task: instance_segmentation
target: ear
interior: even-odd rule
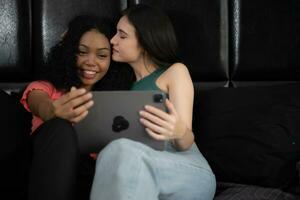
[[[60,41],[63,41],[64,40],[66,35],[68,31],[68,29],[64,31],[60,36]]]

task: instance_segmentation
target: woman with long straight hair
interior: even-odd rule
[[[136,79],[130,90],[159,90],[168,94],[170,98],[165,101],[168,112],[163,111],[148,105],[140,112],[140,121],[144,126],[147,132],[153,139],[165,141],[165,151],[157,151],[141,143],[126,139],[119,139],[112,142],[103,149],[98,156],[96,166],[96,171],[91,193],[91,200],[98,200],[106,199],[115,200],[123,200],[127,199],[138,200],[153,200],[157,199],[178,200],[211,200],[214,196],[216,184],[214,175],[209,165],[196,146],[192,129],[192,119],[194,92],[193,84],[187,67],[178,61],[176,54],[177,43],[173,27],[167,15],[155,8],[139,4],[124,11],[117,25],[117,32],[111,40],[113,54],[111,58],[115,61],[128,63],[132,68]]]

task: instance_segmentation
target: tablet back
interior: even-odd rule
[[[93,91],[94,106],[89,111],[87,117],[77,124],[75,126],[79,141],[79,146],[82,153],[98,152],[107,144],[111,141],[120,138],[126,138],[141,142],[157,150],[163,150],[164,146],[164,141],[159,141],[154,139],[149,136],[144,127],[139,120],[139,111],[142,110],[145,105],[152,105],[166,111],[165,104],[166,94],[160,91]]]

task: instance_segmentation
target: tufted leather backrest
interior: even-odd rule
[[[57,42],[66,28],[68,21],[76,15],[87,13],[110,17],[115,21],[121,9],[136,3],[145,3],[163,8],[169,15],[174,25],[179,42],[180,55],[183,61],[188,67],[195,85],[196,92],[203,89],[214,87],[237,87],[247,85],[256,85],[275,84],[284,82],[296,82],[300,80],[300,61],[298,57],[300,50],[300,0],[267,0],[263,1],[257,0],[169,0],[91,0],[87,1],[79,0],[0,0],[0,88],[9,89],[13,87],[18,88],[20,84],[34,80],[37,69],[43,66],[50,48]]]
[[[126,5],[124,1],[116,0],[90,0],[86,1],[80,0],[42,0],[34,2],[33,7],[33,48],[34,50],[33,55],[34,65],[38,67],[42,67],[46,60],[47,54],[52,46],[59,41],[60,38],[64,31],[66,31],[67,25],[70,20],[74,17],[78,15],[85,14],[92,14],[107,17],[113,20],[116,20],[119,13]]]
[[[252,1],[242,0],[201,0],[197,1],[189,0],[184,1],[178,0],[138,0],[131,3],[144,3],[161,7],[170,15],[176,30],[179,39],[181,54],[190,71],[197,90],[205,87],[216,82],[225,83],[218,86],[223,86],[236,87],[248,85],[260,85],[277,84],[300,81],[300,60],[298,59],[300,51],[300,1],[294,0],[283,1],[279,0],[267,0],[263,1],[257,0]]]
[[[0,0],[0,86],[3,87],[3,86],[8,87],[11,82],[16,84],[20,82],[30,80],[32,75],[31,54],[31,37],[30,32],[31,21],[30,23],[31,15],[31,8],[29,0]]]
[[[227,15],[227,5],[225,1],[213,0],[183,0],[141,0],[137,3],[143,3],[162,8],[170,17],[174,26],[177,36],[179,44],[179,52],[183,61],[188,67],[196,87],[200,84],[201,87],[222,86],[226,85],[228,81],[228,46],[227,42],[228,38],[227,32],[228,28]]]
[[[280,1],[282,0],[250,0],[230,0],[230,40],[230,77],[234,86],[252,85],[271,84],[300,81],[300,61],[299,57],[300,53],[300,1],[294,0]]]

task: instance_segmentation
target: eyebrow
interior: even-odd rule
[[[97,51],[109,50],[107,51],[111,50],[110,49],[106,47],[102,47],[104,48],[98,48]],[[88,46],[83,44],[79,44],[79,48],[81,46],[88,49],[90,48]]]
[[[128,33],[127,33],[123,30],[122,29],[118,29],[119,32],[123,34],[128,35]]]

